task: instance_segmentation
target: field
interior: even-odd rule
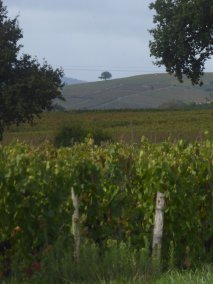
[[[23,124],[18,127],[14,126],[5,132],[4,138],[2,142],[4,145],[16,140],[28,142],[34,145],[38,145],[45,140],[52,140],[56,133],[64,126],[82,125],[89,129],[97,128],[106,131],[112,137],[114,141],[123,141],[129,143],[135,143],[139,142],[142,136],[146,136],[150,141],[156,143],[164,141],[170,137],[173,141],[182,138],[191,141],[198,140],[202,140],[204,136],[204,132],[208,130],[210,135],[213,135],[213,108],[208,109],[182,110],[156,110],[132,111],[128,110],[124,111],[95,111],[61,112],[49,112],[43,113],[40,120],[38,119],[33,127],[27,124]]]
[[[154,74],[129,77],[120,79],[116,79],[99,82],[95,82],[73,85],[64,87],[63,94],[66,99],[66,102],[57,102],[67,110],[72,110],[85,109],[89,110],[102,109],[135,109],[162,108],[185,105],[192,103],[198,104],[212,101],[213,87],[213,73],[206,73],[204,77],[204,84],[202,87],[192,86],[189,80],[184,79],[184,83],[179,83],[175,77],[167,74]]]

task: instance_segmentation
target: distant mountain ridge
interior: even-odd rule
[[[136,109],[159,108],[171,108],[175,106],[179,106],[191,104],[199,105],[200,104],[211,103],[213,100],[213,73],[206,73],[203,79],[204,83],[203,87],[193,86],[189,80],[184,80],[184,83],[179,83],[176,78],[167,74],[153,74],[136,76],[119,79],[97,82],[70,85],[66,85],[63,89],[63,95],[67,101],[64,102],[57,102],[67,110],[78,110],[86,109],[90,110],[115,109]]]
[[[66,85],[70,85],[79,84],[86,83],[86,81],[79,80],[74,78],[66,77],[67,76],[63,77],[63,80],[62,80],[65,84]]]

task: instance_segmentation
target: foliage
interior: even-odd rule
[[[63,85],[61,79],[63,75],[63,71],[60,69],[53,70],[53,68],[45,62],[41,66],[36,58],[31,58],[31,56],[26,54],[19,55],[22,46],[18,44],[19,41],[22,37],[22,32],[18,25],[18,18],[8,19],[7,10],[2,0],[0,0],[0,141],[1,139],[5,128],[13,124],[19,124],[22,122],[33,122],[34,117],[39,115],[43,110],[51,108],[52,99],[57,98],[62,99],[61,89]]]
[[[73,210],[70,194],[71,188],[80,196],[81,233],[83,240],[89,240],[96,243],[102,252],[106,248],[109,240],[126,243],[138,249],[145,247],[151,243],[152,237],[156,192],[160,191],[165,193],[166,199],[165,221],[163,243],[163,255],[164,265],[173,265],[175,259],[177,266],[186,267],[202,261],[211,261],[213,252],[213,228],[212,224],[213,204],[213,142],[207,140],[203,143],[189,144],[181,140],[174,144],[169,142],[158,145],[153,145],[143,140],[140,146],[127,146],[116,143],[100,147],[88,140],[85,144],[76,144],[72,147],[56,149],[48,144],[36,149],[20,144],[11,145],[0,148],[0,214],[1,218],[0,229],[0,244],[9,243],[10,247],[1,251],[0,264],[4,272],[4,261],[12,257],[19,257],[21,267],[28,267],[34,258],[39,260],[41,254],[47,250],[60,238],[66,238],[68,242],[72,242],[70,234],[71,218]]]
[[[211,57],[213,53],[213,5],[212,0],[172,0],[168,1],[164,0],[157,0],[150,4],[150,8],[155,10],[154,22],[157,26],[151,30],[154,40],[150,44],[150,48],[151,54],[157,59],[156,64],[157,66],[165,65],[167,73],[174,74],[182,82],[184,74],[191,80],[193,84],[202,84],[201,76],[203,75],[204,65],[207,59]]]
[[[100,77],[99,78],[99,79],[108,80],[106,79],[111,79],[112,76],[110,72],[106,71],[105,71],[103,72],[102,72]]]
[[[76,126],[68,127],[63,127],[55,136],[54,141],[54,145],[57,147],[65,147],[70,146],[77,142],[83,142],[87,134],[85,130],[80,126],[74,125]]]
[[[87,129],[78,125],[72,125],[74,126],[66,127],[66,126],[61,129],[55,136],[54,141],[54,145],[57,147],[64,147],[71,146],[78,142],[82,142],[87,138],[91,137],[90,138],[94,139],[94,143],[96,144],[100,144],[104,142],[112,140],[109,135],[100,129]]]

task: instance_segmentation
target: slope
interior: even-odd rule
[[[213,73],[206,73],[204,77],[204,84],[202,87],[196,86],[192,86],[190,82],[186,80],[181,84],[173,77],[167,74],[158,74],[144,75],[98,82],[87,83],[69,86],[65,86],[63,90],[63,94],[66,100],[65,102],[60,102],[61,105],[68,110],[77,109],[135,109],[158,108],[169,107],[175,105],[188,104],[192,103],[199,104],[205,103],[213,101]]]

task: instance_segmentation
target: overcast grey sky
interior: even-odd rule
[[[38,57],[40,62],[44,58],[55,68],[60,66],[64,69],[66,76],[88,81],[96,81],[102,72],[108,69],[112,74],[113,78],[124,77],[140,74],[164,72],[164,68],[159,69],[151,62],[155,59],[150,57],[148,45],[150,38],[148,30],[153,26],[152,21],[152,11],[148,9],[149,4],[153,0],[3,0],[3,3],[7,6],[10,17],[14,17],[19,13],[19,24],[23,32],[24,37],[21,43],[25,46],[22,51]],[[213,63],[211,59],[206,66],[206,71],[213,71]]]

